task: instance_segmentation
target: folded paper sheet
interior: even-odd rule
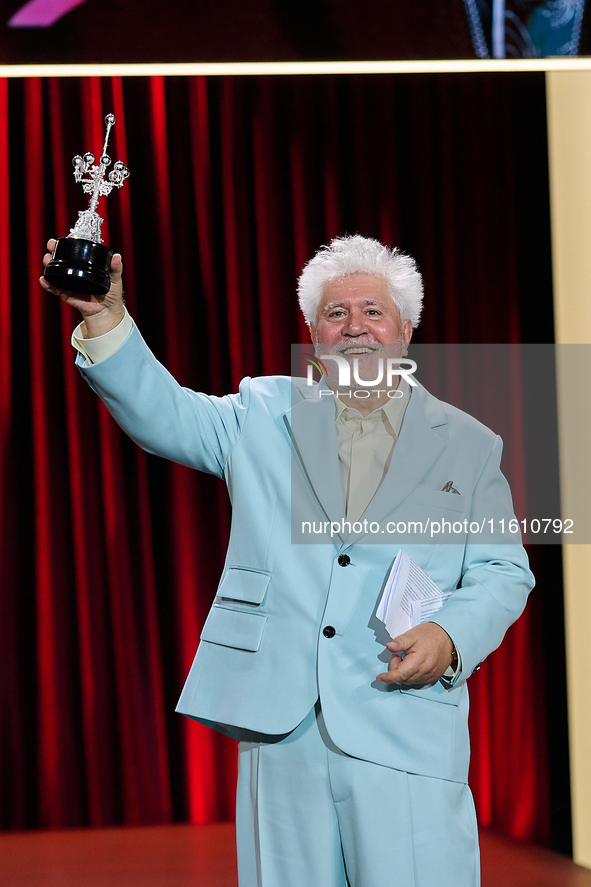
[[[394,638],[413,627],[423,622],[429,621],[436,612],[441,608],[452,592],[444,593],[408,555],[404,550],[398,553],[390,572],[376,614],[378,618],[385,624],[390,636]]]

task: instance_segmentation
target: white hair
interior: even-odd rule
[[[312,259],[307,262],[299,278],[297,288],[299,304],[308,325],[316,322],[318,309],[326,286],[338,280],[358,274],[370,275],[385,281],[390,296],[399,310],[401,321],[410,320],[414,329],[418,325],[422,309],[423,295],[423,281],[414,259],[397,248],[391,249],[378,241],[358,235],[348,235],[334,238],[329,244],[321,247]]]

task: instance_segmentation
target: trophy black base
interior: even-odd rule
[[[44,277],[52,286],[84,295],[106,295],[110,287],[109,274],[113,252],[105,245],[84,239],[70,237],[57,239],[51,262],[46,267]]]

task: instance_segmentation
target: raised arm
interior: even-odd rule
[[[146,345],[135,326],[128,318],[131,333],[111,350],[111,343],[103,349],[104,355],[97,362],[78,354],[77,365],[87,382],[99,396],[120,426],[138,445],[149,452],[194,468],[223,477],[228,457],[239,436],[248,411],[250,380],[243,380],[238,394],[221,397],[214,397],[183,388],[157,360]],[[83,321],[81,325],[84,339],[98,338],[114,330],[125,317],[122,283],[122,256],[115,254],[111,264],[111,288],[105,297],[78,294],[53,287],[41,276],[40,283],[44,290],[55,294],[82,314]],[[44,268],[52,259],[48,252],[43,259]],[[48,240],[47,248],[52,251],[56,241]]]

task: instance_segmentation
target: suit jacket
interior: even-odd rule
[[[288,733],[304,718],[319,696],[328,731],[336,745],[348,754],[405,771],[466,782],[469,758],[467,677],[501,641],[508,626],[521,614],[533,582],[522,545],[468,533],[453,535],[454,542],[386,531],[411,519],[483,522],[514,517],[509,488],[500,470],[501,440],[470,416],[434,398],[422,387],[414,389],[387,474],[363,517],[379,531],[330,533],[327,522],[344,520],[332,397],[321,397],[321,388],[283,377],[244,378],[237,394],[219,398],[183,389],[156,360],[135,328],[126,343],[106,361],[80,369],[123,429],[145,450],[226,479],[233,510],[230,540],[221,581],[176,710],[239,737],[244,730],[274,735]],[[374,680],[377,674],[387,669],[389,636],[374,614],[387,576],[400,544],[443,590],[454,592],[434,619],[453,638],[462,658],[462,676],[450,690],[439,684],[405,691]],[[301,535],[303,520],[327,524],[327,533]],[[450,479],[461,495],[441,492]],[[338,562],[347,553],[348,565]]]

